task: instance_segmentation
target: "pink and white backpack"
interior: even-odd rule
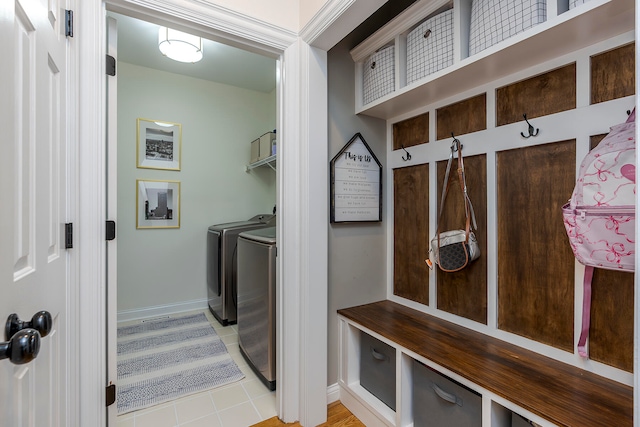
[[[583,159],[572,196],[568,203],[562,207],[564,224],[573,251],[579,262],[585,265],[582,332],[578,344],[578,352],[583,358],[588,356],[585,348],[590,322],[591,284],[594,268],[599,268],[629,272],[635,272],[635,204],[636,196],[635,173],[635,109],[626,122],[612,127],[609,134]]]

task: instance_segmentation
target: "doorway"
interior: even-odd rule
[[[250,142],[265,132],[276,128],[277,119],[276,60],[220,44],[204,43],[204,55],[224,52],[231,60],[246,61],[245,67],[234,66],[234,73],[218,69],[210,73],[193,71],[192,64],[175,64],[157,53],[157,25],[110,11],[110,16],[117,20],[118,41],[116,126],[111,132],[117,135],[116,149],[109,159],[110,169],[116,177],[110,179],[110,187],[117,189],[109,204],[118,207],[113,211],[118,225],[118,247],[114,271],[110,270],[110,279],[115,278],[118,298],[109,301],[118,308],[108,310],[122,322],[206,309],[205,252],[206,228],[212,224],[246,219],[257,213],[270,213],[276,203],[277,187],[277,172],[267,167],[248,170]],[[139,214],[143,208],[137,195],[141,182],[167,182],[178,187],[180,203],[175,205],[178,226],[172,225],[141,227]],[[141,127],[163,123],[174,125],[178,150],[171,167],[150,167],[140,159],[140,144],[145,142]],[[132,54],[124,51],[145,36],[150,40],[150,47]],[[223,328],[212,320],[220,335],[234,344],[233,326]],[[236,70],[252,70],[269,67],[272,72],[263,72],[255,79],[250,72],[241,73]],[[225,83],[209,80],[216,73],[219,80],[227,79]],[[247,395],[257,390],[243,386]],[[163,68],[152,61],[165,61]]]

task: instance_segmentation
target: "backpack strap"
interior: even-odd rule
[[[630,113],[628,118],[625,123],[628,123],[635,122],[636,112],[634,107],[631,113]]]
[[[594,266],[587,265],[585,268],[583,286],[583,298],[582,321],[582,328],[578,344],[578,352],[581,357],[588,358],[588,354],[586,348],[586,341],[589,335],[590,321],[591,295],[592,288],[591,287],[594,270]]]

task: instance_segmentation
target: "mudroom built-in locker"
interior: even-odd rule
[[[592,285],[587,357],[581,357],[576,347],[583,320],[583,266],[575,260],[563,222],[562,207],[572,195],[582,158],[616,125],[626,122],[636,103],[636,52],[633,1],[583,1],[579,4],[545,1],[546,13],[539,24],[477,52],[468,47],[473,2],[457,1],[435,5],[420,1],[351,51],[356,68],[356,112],[387,120],[387,146],[388,280],[387,301],[339,310],[342,343],[340,383],[344,403],[362,419],[392,426],[416,425],[429,410],[433,421],[442,415],[424,397],[425,387],[448,405],[462,412],[475,411],[473,417],[448,419],[451,425],[516,426],[522,419],[546,426],[633,425],[634,308],[634,273],[595,269]],[[455,141],[462,147],[467,192],[473,206],[480,257],[458,272],[447,272],[427,265],[436,231],[464,229],[466,218],[455,153],[444,205],[441,200],[447,165]],[[453,14],[452,60],[447,66],[412,82],[408,81],[411,30],[445,10]],[[369,56],[390,45],[396,48],[394,80],[389,91],[372,100],[365,98]],[[370,360],[388,364],[390,381],[394,388],[391,405],[381,391],[379,379],[370,380]],[[460,404],[466,391],[478,398],[477,408]],[[426,40],[435,33],[422,31]],[[379,346],[369,344],[372,336]]]

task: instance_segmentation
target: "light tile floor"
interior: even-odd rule
[[[277,415],[276,409],[275,392],[271,392],[263,385],[242,356],[239,349],[236,325],[222,327],[207,310],[206,315],[216,331],[223,341],[232,357],[246,377],[240,381],[224,386],[188,396],[169,402],[123,415],[117,417],[117,427],[247,427]]]

